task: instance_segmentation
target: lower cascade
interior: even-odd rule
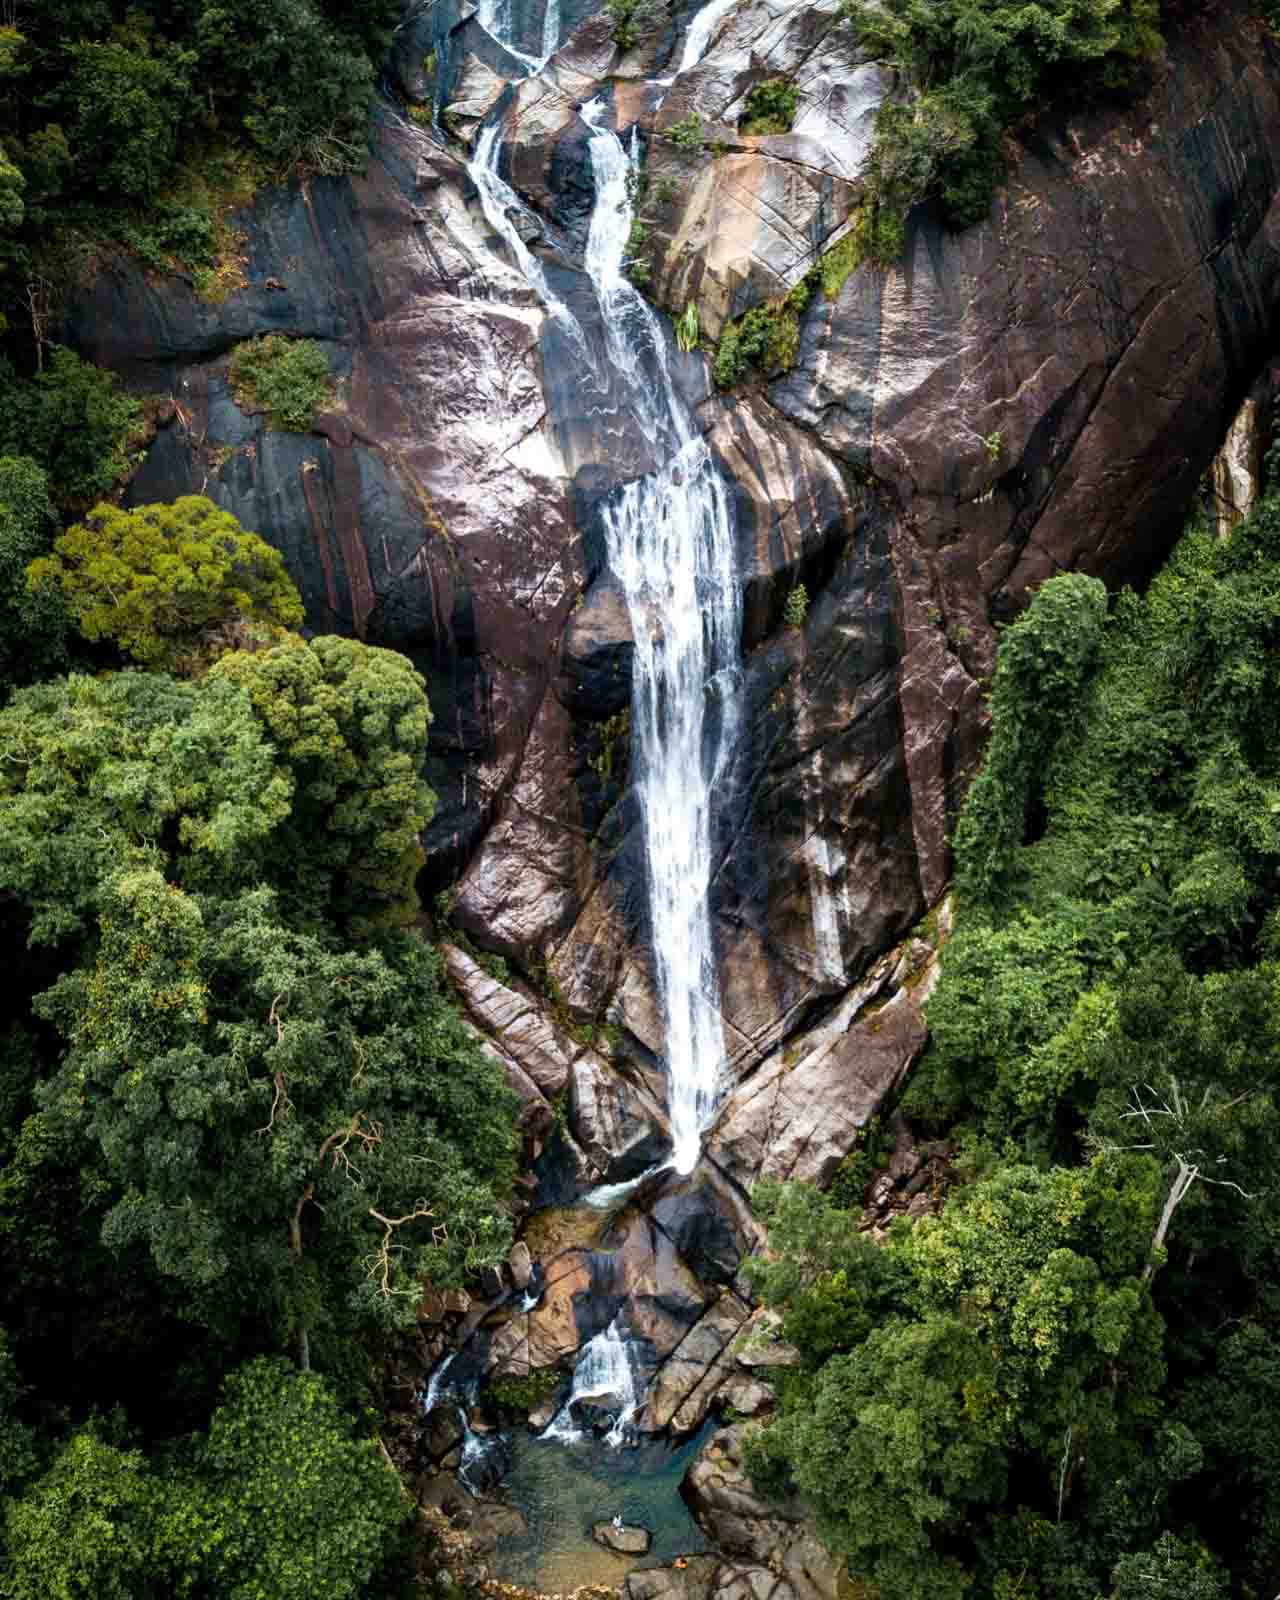
[[[544,1439],[574,1444],[587,1436],[575,1421],[574,1406],[589,1401],[610,1401],[615,1420],[605,1436],[605,1442],[614,1446],[629,1442],[634,1436],[633,1423],[643,1400],[637,1389],[628,1348],[616,1317],[608,1327],[583,1346],[575,1368],[570,1396],[543,1432]]]

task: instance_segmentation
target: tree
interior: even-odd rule
[[[47,584],[59,588],[80,632],[91,641],[110,639],[135,660],[153,667],[191,667],[216,647],[217,638],[260,625],[269,630],[293,627],[302,621],[304,607],[278,553],[204,496],[186,496],[169,506],[151,505],[127,512],[107,504],[98,504],[82,524],[71,527],[55,541],[53,555],[31,563],[28,584],[36,593]]]
[[[962,1567],[952,1556],[941,1553],[933,1537],[960,1521],[968,1508],[999,1503],[1004,1494],[1007,1465],[1003,1423],[997,1401],[992,1353],[979,1336],[955,1317],[937,1313],[918,1323],[892,1320],[873,1330],[858,1349],[827,1361],[814,1378],[801,1408],[787,1408],[764,1432],[765,1449],[784,1456],[795,1484],[815,1511],[820,1534],[833,1550],[847,1557],[851,1574],[870,1576],[883,1593],[918,1600],[931,1596],[957,1600],[967,1586]]]
[[[1264,971],[1194,979],[1171,955],[1146,964],[1120,989],[1106,1022],[1089,1040],[1090,1069],[1102,1087],[1090,1121],[1090,1140],[1109,1158],[1135,1151],[1156,1159],[1168,1176],[1163,1201],[1153,1232],[1143,1280],[1149,1279],[1162,1258],[1173,1217],[1197,1183],[1232,1191],[1245,1203],[1253,1197],[1247,1187],[1277,1132],[1275,1092],[1280,1047],[1272,982]]]
[[[964,893],[983,903],[998,893],[1025,830],[1028,807],[1057,734],[1071,716],[1086,677],[1095,663],[1106,621],[1106,590],[1099,580],[1079,574],[1063,574],[1049,580],[1036,594],[1026,612],[1003,633],[991,699],[992,736],[984,769],[971,789],[956,838],[958,885]]]
[[[29,919],[28,938],[35,944],[91,938],[109,881],[120,869],[163,862],[178,885],[228,891],[261,878],[274,831],[289,814],[294,788],[241,692],[226,683],[185,684],[159,674],[126,672],[99,679],[76,675],[20,690],[0,713],[0,738],[8,756],[0,771],[0,887],[19,898]]]
[[[359,1319],[389,1326],[413,1325],[423,1275],[445,1284],[502,1257],[512,1232],[499,1204],[510,1181],[514,1101],[497,1068],[478,1052],[441,993],[437,965],[417,940],[405,935],[381,950],[350,951],[280,923],[271,892],[257,889],[226,901],[193,898],[147,867],[119,874],[105,887],[97,961],[63,976],[36,1006],[60,1030],[70,1047],[58,1069],[36,1093],[45,1118],[94,1149],[114,1193],[102,1235],[116,1249],[144,1242],[158,1272],[186,1286],[195,1318],[217,1324],[251,1313],[296,1338],[302,1366],[311,1362],[311,1333]]]
[[[195,55],[154,39],[142,23],[142,12],[130,11],[127,22],[104,40],[80,39],[66,45],[67,73],[61,97],[68,111],[68,127],[78,166],[88,184],[109,197],[152,198],[170,173],[176,155],[181,124],[190,102],[189,74],[196,61]]]
[[[394,1533],[410,1512],[397,1476],[371,1439],[357,1436],[326,1382],[314,1374],[297,1374],[281,1361],[258,1358],[230,1374],[205,1438],[194,1441],[184,1472],[166,1496],[157,1516],[157,1542],[175,1570],[188,1573],[198,1592],[236,1600],[315,1600],[351,1600],[368,1592],[364,1587]]]
[[[46,551],[55,525],[46,473],[27,457],[0,457],[0,698],[12,688],[65,669],[68,660],[66,647],[67,617],[61,597],[48,590],[30,591],[25,580],[26,566]]]
[[[1207,1550],[1187,1544],[1165,1532],[1150,1551],[1127,1554],[1118,1561],[1113,1572],[1110,1600],[1227,1600],[1229,1589],[1227,1577]]]
[[[92,1424],[75,1431],[50,1468],[20,1499],[9,1503],[5,1517],[9,1570],[0,1578],[0,1592],[9,1600],[144,1600],[148,1596],[162,1597],[166,1590],[155,1584],[147,1464],[138,1450],[121,1450],[106,1442]]]
[[[307,645],[291,640],[269,651],[225,655],[210,674],[210,681],[238,686],[247,695],[264,733],[294,778],[295,796],[290,816],[278,836],[288,868],[277,879],[282,892],[308,915],[362,933],[410,922],[417,912],[416,878],[423,858],[419,838],[434,809],[434,797],[421,776],[430,716],[422,678],[402,655],[347,639],[323,636]]]
[[[65,347],[54,346],[42,370],[32,380],[5,379],[0,369],[0,453],[29,456],[48,473],[51,494],[61,511],[79,510],[96,497],[110,492],[128,470],[130,441],[138,429],[143,409],[135,398],[118,392],[114,375],[85,362]]]

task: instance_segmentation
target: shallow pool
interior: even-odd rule
[[[676,1446],[650,1439],[636,1446],[613,1449],[596,1440],[571,1445],[541,1441],[520,1430],[512,1439],[512,1467],[504,1482],[504,1498],[523,1513],[529,1526],[525,1535],[504,1539],[489,1561],[496,1576],[552,1594],[563,1593],[587,1583],[617,1584],[642,1558],[647,1564],[705,1550],[709,1545],[679,1495],[679,1484],[708,1432],[708,1427]],[[591,1537],[591,1524],[620,1514],[626,1524],[648,1527],[654,1538],[646,1558],[620,1556],[599,1546]]]

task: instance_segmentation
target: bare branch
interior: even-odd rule
[[[369,1215],[383,1225],[383,1237],[377,1249],[369,1259],[367,1276],[376,1279],[377,1292],[386,1299],[397,1295],[418,1294],[418,1286],[397,1290],[392,1287],[391,1278],[393,1258],[403,1253],[404,1247],[393,1242],[397,1230],[415,1221],[431,1217],[434,1213],[424,1200],[419,1199],[411,1212],[397,1218],[389,1218],[374,1208],[369,1208]],[[433,1240],[438,1230],[433,1228]]]

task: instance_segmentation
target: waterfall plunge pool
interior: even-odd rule
[[[534,1437],[519,1428],[510,1440],[511,1466],[503,1482],[502,1499],[523,1514],[528,1527],[522,1534],[504,1536],[488,1560],[495,1577],[549,1594],[566,1593],[589,1582],[616,1585],[637,1565],[666,1564],[679,1555],[696,1554],[711,1547],[679,1495],[680,1482],[714,1424],[709,1423],[677,1444],[647,1438],[634,1446],[615,1448],[591,1437],[570,1445]],[[620,1515],[626,1525],[647,1527],[653,1536],[649,1554],[642,1558],[620,1555],[598,1545],[591,1537],[592,1524]]]

